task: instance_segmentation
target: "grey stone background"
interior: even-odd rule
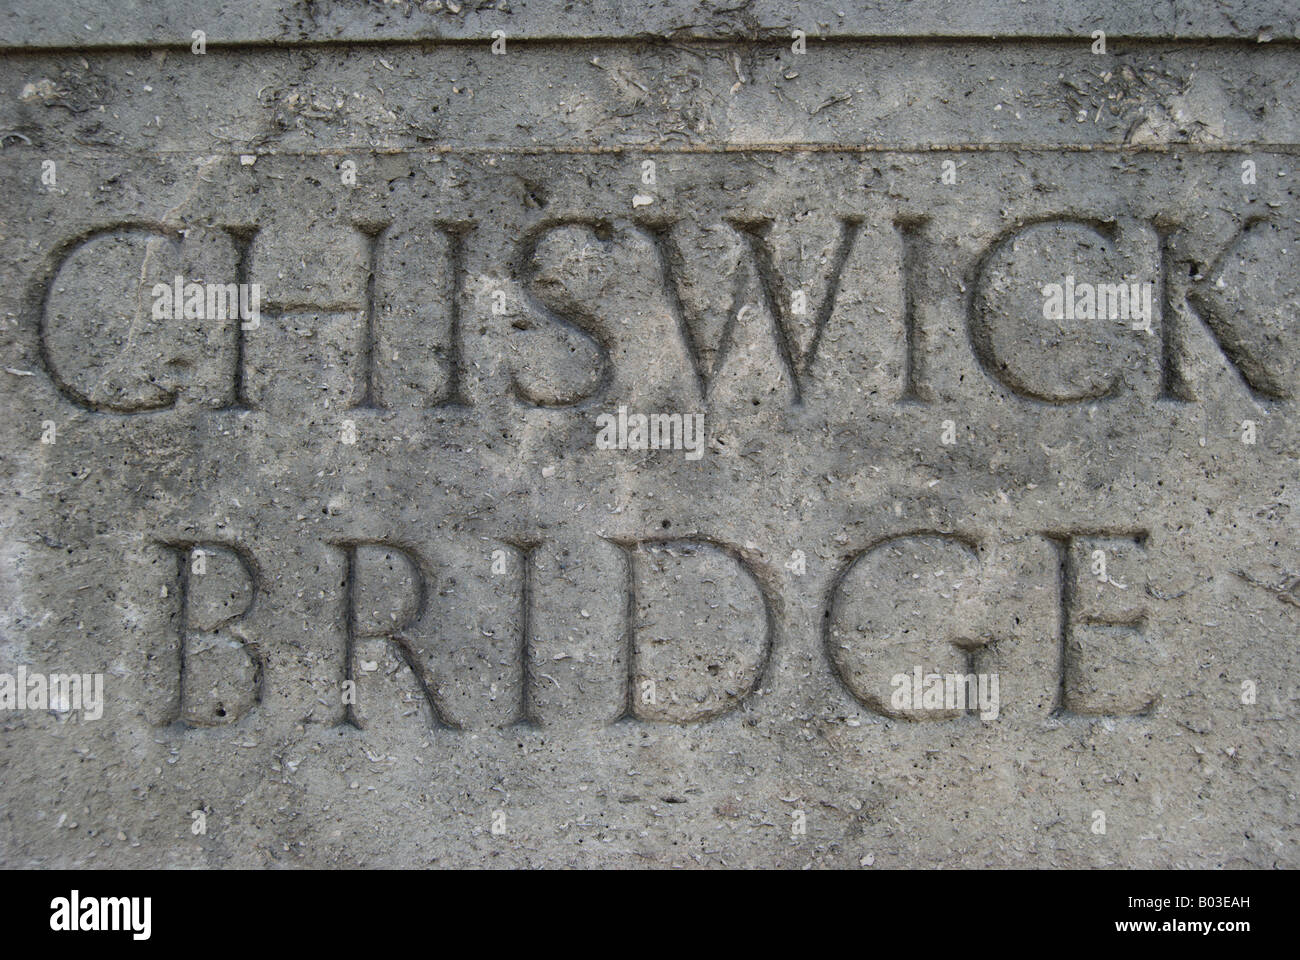
[[[0,12],[0,472],[0,671],[104,672],[105,713],[0,711],[0,865],[31,866],[1013,866],[1296,867],[1300,548],[1297,536],[1297,33],[1293,3],[283,3],[47,5],[9,1]],[[1000,716],[889,717],[879,707],[890,675],[916,665],[998,673]],[[1066,274],[1155,282],[1153,333],[1110,322],[1054,326],[1041,319],[1039,289]],[[152,319],[148,289],[175,276],[261,285],[264,317],[239,345],[231,324]],[[595,416],[619,409],[705,413],[706,454],[596,450]],[[208,550],[204,574],[186,573],[191,545]],[[1105,582],[1088,573],[1092,549],[1109,558]],[[808,293],[809,316],[790,312],[793,290]]]

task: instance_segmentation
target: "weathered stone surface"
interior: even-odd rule
[[[535,0],[315,0],[309,4],[290,0],[148,3],[137,0],[100,0],[50,8],[33,0],[14,0],[0,16],[7,45],[37,47],[90,47],[116,45],[188,45],[191,32],[199,28],[215,43],[480,40],[497,30],[528,39],[633,38],[783,39],[794,29],[824,37],[1018,37],[1085,36],[1098,28],[1115,37],[1242,38],[1260,42],[1294,39],[1300,26],[1300,14],[1285,0],[1211,0],[1204,3],[1155,7],[1114,3],[1109,0],[1072,0],[1069,4],[1039,0],[994,0],[958,4],[937,0],[829,2],[825,0],[725,2],[582,0],[560,3]]]
[[[1040,27],[1018,15],[1024,4],[861,6],[809,19],[807,54],[790,50],[794,4],[699,15],[675,3],[603,16],[517,2],[513,9],[324,4],[216,11],[206,55],[189,54],[185,11],[78,14],[9,9],[0,72],[2,451],[0,670],[105,674],[103,718],[66,710],[0,710],[0,862],[7,866],[491,865],[1296,866],[1298,536],[1297,149],[1294,24],[1269,5],[1223,4],[1204,16],[1068,3]],[[257,284],[261,314],[248,323],[155,309],[174,277],[210,285]],[[894,701],[897,675],[997,677],[997,710]],[[637,414],[703,415],[698,449],[601,449],[602,423],[625,435]],[[1046,289],[1137,284],[1133,317],[1047,317]],[[495,17],[520,18],[528,42],[490,52]],[[1090,29],[1133,38],[1092,54]]]

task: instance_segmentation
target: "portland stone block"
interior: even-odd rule
[[[0,17],[0,810],[0,866],[1298,867],[1300,552],[1299,16],[1291,3],[1240,1],[1166,10],[1094,0],[1059,3],[652,3],[181,3],[125,14],[107,0],[65,8],[17,0]]]

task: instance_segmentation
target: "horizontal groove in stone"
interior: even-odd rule
[[[758,0],[745,4],[709,5],[681,0],[654,4],[607,0],[562,4],[541,0],[517,0],[500,4],[409,2],[364,5],[336,0],[305,5],[291,0],[240,0],[200,6],[172,3],[134,13],[115,0],[61,5],[32,0],[14,0],[0,16],[0,48],[139,46],[188,43],[192,29],[204,29],[210,43],[331,44],[358,40],[455,42],[485,39],[499,28],[515,39],[666,38],[750,39],[784,37],[797,27],[812,37],[1086,37],[1098,28],[1112,37],[1165,37],[1191,39],[1294,40],[1300,15],[1288,0],[1234,1],[1211,4],[1125,5],[1093,0],[1069,4],[996,0],[958,4],[940,0],[885,3],[866,0]]]

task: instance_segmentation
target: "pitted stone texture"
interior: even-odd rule
[[[828,42],[797,56],[786,41],[538,42],[493,55],[487,45],[270,47],[212,50],[200,57],[183,50],[114,51],[88,57],[31,50],[0,59],[0,130],[9,149],[29,145],[53,155],[182,153],[200,165],[216,154],[322,153],[319,182],[337,181],[343,160],[355,160],[362,183],[383,173],[382,153],[399,150],[510,152],[527,149],[565,153],[630,148],[669,152],[725,146],[833,147],[846,151],[942,146],[1061,145],[1076,149],[1191,144],[1211,150],[1233,145],[1294,144],[1300,137],[1300,109],[1290,85],[1300,66],[1296,44],[1114,42],[1097,56],[1086,37],[1026,42],[891,40],[870,43]],[[555,195],[547,176],[525,182],[502,180],[498,195],[537,206]],[[671,181],[639,194],[673,192]]]
[[[176,54],[26,52],[0,61],[6,85],[3,150],[2,435],[0,670],[104,672],[107,701],[101,721],[30,711],[0,713],[0,861],[7,866],[829,865],[1296,866],[1297,388],[1295,376],[1296,123],[1281,86],[1295,76],[1292,46],[1159,46],[1170,28],[1155,20],[1108,82],[1078,43],[842,45],[789,66],[774,41],[732,64],[749,46],[729,40],[703,51],[709,83],[638,104],[634,80],[695,59],[703,47],[535,44],[501,61],[461,46],[214,50],[204,69],[248,73],[224,100],[195,75],[170,75]],[[416,82],[459,84],[469,63],[479,77],[437,139],[371,140],[350,95],[421,111]],[[1079,281],[1153,284],[1150,331],[1111,318],[1058,322],[1042,317],[1042,288],[1071,274]],[[999,675],[998,713],[892,708],[891,679],[914,669]],[[152,288],[183,279],[261,285],[260,322],[154,318]],[[704,452],[597,448],[598,416],[703,413]],[[1176,76],[1084,126],[1073,97],[1100,97],[1136,58]],[[347,90],[350,108],[267,128],[288,107],[288,76],[307,105]],[[20,95],[27,79],[68,71],[102,79],[49,96],[72,113]],[[815,76],[795,111],[752,76]],[[906,112],[859,91],[864,77],[917,95]],[[1035,108],[992,110],[1021,77],[1036,77]],[[145,83],[187,105],[151,127]],[[1155,123],[1182,104],[1227,133]],[[917,77],[907,52],[929,50],[945,74]],[[569,119],[555,105],[575,91],[587,98]],[[198,808],[210,811],[206,836],[189,832]],[[42,159],[56,160],[57,182],[41,184]]]
[[[98,45],[189,46],[193,30],[202,29],[211,44],[274,41],[280,43],[447,39],[488,43],[497,29],[516,39],[627,37],[746,39],[789,36],[797,28],[814,37],[996,36],[1001,37],[1087,36],[1100,29],[1115,37],[1237,38],[1260,42],[1292,39],[1300,28],[1300,18],[1287,0],[1216,0],[1186,7],[1138,7],[1101,0],[1074,0],[1070,4],[1040,0],[988,0],[959,5],[941,0],[801,0],[797,5],[779,0],[758,0],[743,4],[675,0],[551,2],[547,0],[390,0],[382,4],[334,0],[205,3],[179,2],[160,6],[99,0],[72,8],[48,8],[32,0],[15,0],[0,20],[5,46],[93,47]]]

